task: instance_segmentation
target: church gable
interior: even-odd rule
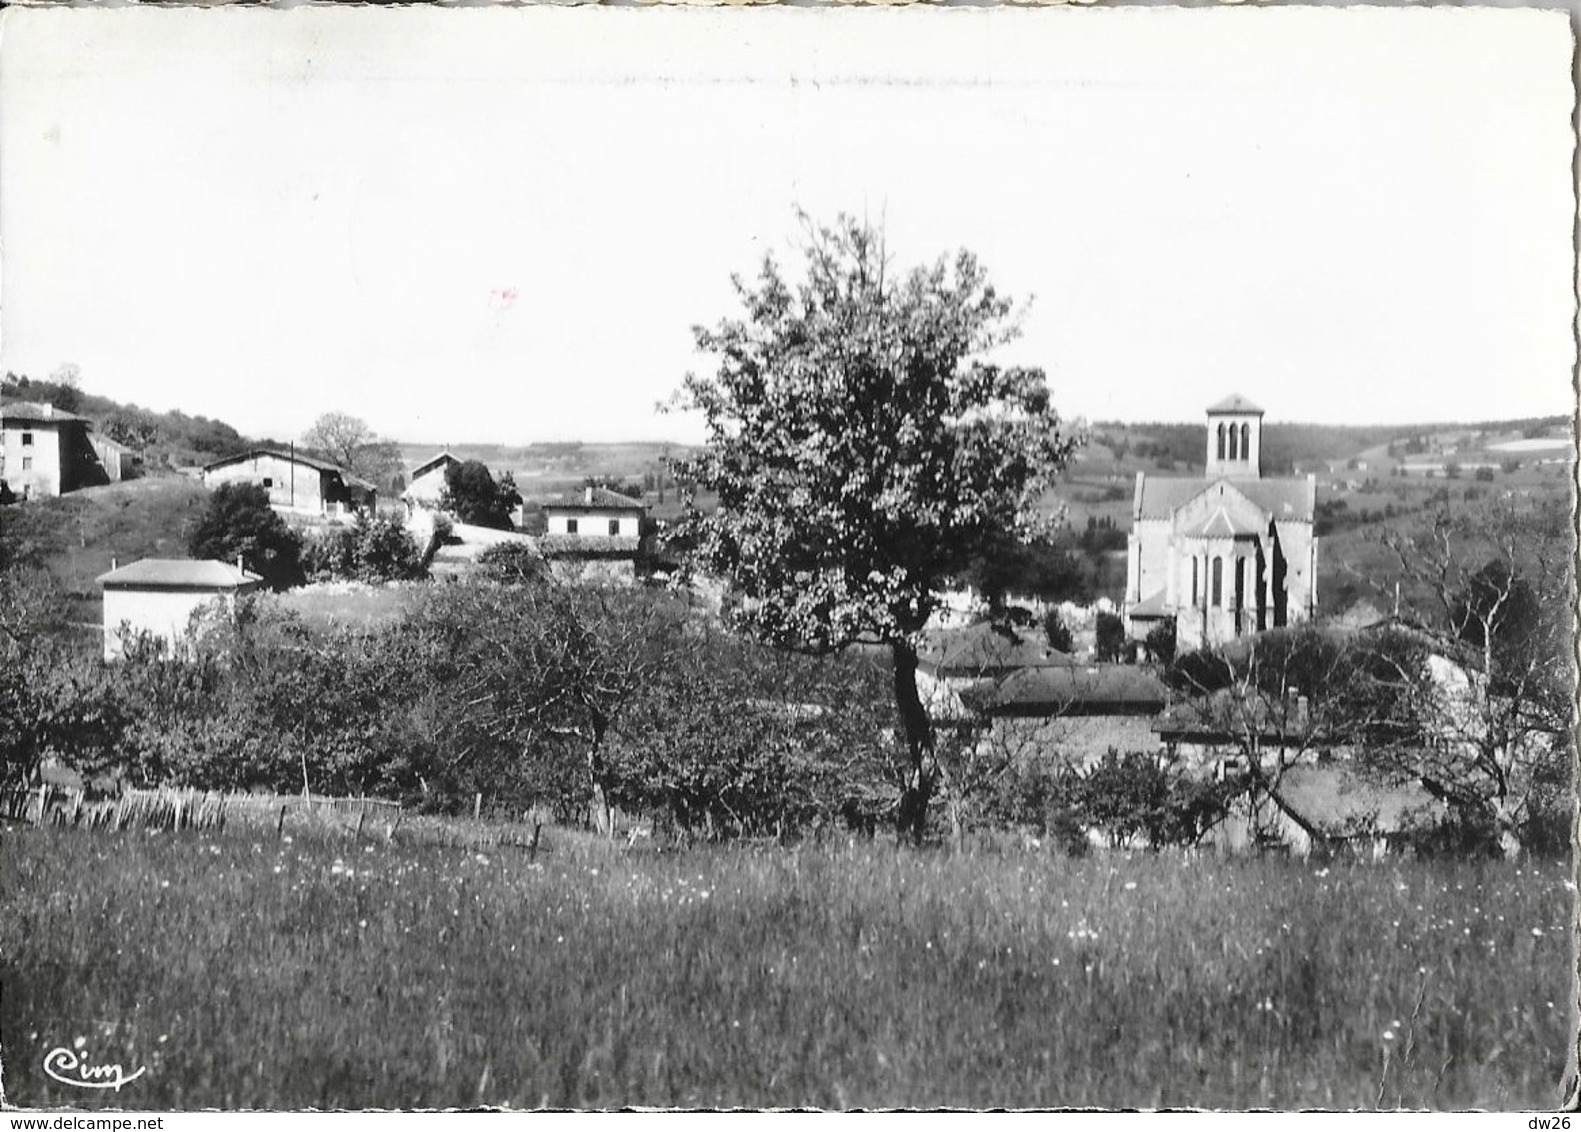
[[[1174,515],[1174,530],[1178,535],[1208,537],[1234,537],[1238,535],[1252,536],[1266,533],[1270,518],[1269,513],[1230,482],[1219,482],[1203,485],[1204,489],[1177,509]]]

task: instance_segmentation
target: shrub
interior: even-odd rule
[[[1173,617],[1161,622],[1149,631],[1146,637],[1145,644],[1152,659],[1167,665],[1173,661],[1176,648],[1176,623]]]
[[[1125,630],[1122,618],[1116,614],[1101,612],[1096,616],[1096,651],[1098,661],[1113,661],[1118,660],[1125,645]]]
[[[509,542],[488,547],[478,556],[477,561],[482,576],[494,581],[506,584],[519,584],[543,582],[550,576],[547,564],[542,555],[527,542]]]
[[[1044,621],[1044,628],[1047,639],[1051,647],[1062,652],[1069,653],[1074,651],[1074,643],[1072,634],[1069,628],[1065,626],[1057,610],[1051,610],[1046,615]]]
[[[425,556],[398,515],[372,515],[359,513],[353,526],[333,529],[311,539],[305,549],[304,564],[311,574],[373,583],[417,579],[426,575]]]

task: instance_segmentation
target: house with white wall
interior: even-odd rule
[[[238,595],[258,589],[263,579],[235,564],[211,560],[150,558],[108,571],[96,579],[103,589],[104,658],[111,661],[121,656],[128,640],[144,632],[162,641],[167,656],[190,631],[197,611],[217,601],[232,605]]]
[[[348,516],[364,510],[372,511],[376,504],[377,488],[334,463],[299,453],[254,449],[207,464],[202,471],[203,483],[212,490],[224,483],[247,483],[262,486],[268,493],[271,506],[280,509],[332,516]]]
[[[633,580],[636,560],[641,544],[641,526],[647,508],[638,500],[601,487],[585,487],[580,490],[543,501],[547,532],[538,538],[538,547],[558,576],[596,577],[607,580]]]
[[[90,441],[90,423],[86,418],[46,403],[14,402],[0,406],[0,476],[13,494],[25,499],[60,495],[80,488],[106,482],[105,472]]]
[[[420,506],[430,509],[437,508],[446,486],[446,473],[451,466],[458,466],[463,462],[448,451],[442,451],[414,467],[408,474],[408,484],[402,496],[409,509]]]

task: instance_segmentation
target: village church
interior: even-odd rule
[[[1123,613],[1129,635],[1141,640],[1158,624],[1174,618],[1178,651],[1220,644],[1244,635],[1311,619],[1315,613],[1317,541],[1313,530],[1317,478],[1263,479],[1260,465],[1263,410],[1237,393],[1207,408],[1206,470],[1202,479],[1150,477],[1140,471],[1136,476]]]

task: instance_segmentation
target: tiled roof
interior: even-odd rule
[[[1291,695],[1284,704],[1258,693],[1226,688],[1175,705],[1160,715],[1152,728],[1167,739],[1218,742],[1236,741],[1248,732],[1254,732],[1264,741],[1276,743],[1285,740],[1325,745],[1331,740],[1327,729],[1320,721],[1315,727],[1302,697]]]
[[[1260,507],[1276,520],[1293,521],[1312,521],[1315,508],[1315,478],[1306,477],[1299,479],[1236,479],[1224,481]],[[1133,517],[1139,519],[1168,519],[1181,507],[1220,481],[1206,479],[1156,478],[1143,476],[1139,481],[1133,508]]]
[[[978,709],[994,715],[1153,715],[1163,708],[1169,699],[1167,689],[1153,673],[1141,667],[1121,664],[1074,665],[1023,669],[997,682],[987,681],[961,694],[963,699]]]
[[[1166,589],[1162,588],[1129,609],[1129,615],[1133,618],[1163,617],[1169,615],[1166,603]]]
[[[27,402],[14,402],[0,405],[0,420],[48,423],[75,422],[85,422],[87,418],[46,404]]]
[[[231,563],[209,560],[147,558],[101,575],[95,580],[105,587],[120,587],[234,589],[260,582],[261,576],[241,569]]]
[[[1238,393],[1234,393],[1207,408],[1207,413],[1252,413],[1260,415],[1264,413],[1263,409]]]
[[[545,510],[598,510],[641,511],[646,507],[641,501],[604,488],[585,488],[552,497],[543,501],[541,505]]]
[[[206,471],[261,457],[271,457],[300,464],[319,471],[339,474],[343,477],[347,477],[351,474],[335,463],[299,452],[294,453],[270,449],[258,448],[219,459],[203,466]]]
[[[985,621],[958,628],[930,630],[923,635],[918,647],[919,663],[940,675],[979,675],[1023,668],[1074,664],[1070,655],[1050,646],[1041,627],[1011,629]]]
[[[458,464],[463,462],[447,450],[439,453],[413,468],[409,474],[409,479],[414,479],[441,465]]]

